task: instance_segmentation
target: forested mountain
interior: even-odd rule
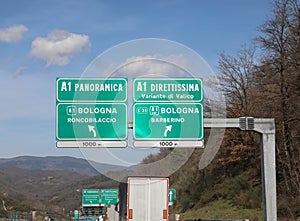
[[[8,213],[12,211],[27,212],[34,210],[38,211],[38,213],[43,213],[62,214],[63,207],[68,212],[71,210],[78,209],[81,204],[81,193],[83,189],[118,188],[118,183],[100,174],[95,176],[90,176],[67,170],[48,170],[26,169],[8,166],[10,167],[0,167],[0,217],[6,217]],[[82,159],[77,159],[75,157],[73,162],[82,162]]]
[[[16,167],[24,169],[37,170],[67,170],[76,172],[84,175],[93,176],[97,175],[100,173],[104,173],[108,171],[121,170],[124,168],[120,166],[99,163],[92,161],[88,161],[84,159],[65,156],[50,156],[46,157],[24,156],[20,156],[15,158],[7,159],[0,159],[0,168],[5,167]]]

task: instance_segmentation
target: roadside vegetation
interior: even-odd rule
[[[300,107],[300,9],[298,0],[274,0],[272,9],[265,22],[258,28],[260,34],[254,37],[253,42],[244,44],[239,51],[233,55],[222,52],[219,57],[218,72],[221,88],[226,97],[227,107],[227,117],[232,118],[247,116],[259,118],[274,118],[276,125],[276,158],[277,184],[277,203],[279,220],[300,220]],[[172,188],[177,189],[177,201],[171,212],[183,214],[183,217],[196,218],[247,218],[253,221],[258,220],[263,220],[263,208],[262,199],[260,138],[256,133],[227,129],[221,148],[212,163],[205,169],[199,170],[198,165],[202,150],[196,150],[186,164],[172,176]],[[155,155],[148,158],[144,161],[155,160]],[[169,150],[162,150],[160,155],[165,155]],[[158,154],[157,159],[161,158]]]

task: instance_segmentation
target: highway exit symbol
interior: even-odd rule
[[[172,125],[169,125],[165,127],[164,136],[166,138],[168,134],[168,132],[171,132],[172,130]]]

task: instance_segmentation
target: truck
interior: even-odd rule
[[[169,186],[169,178],[163,177],[146,177],[134,176],[127,178],[127,182],[120,184],[119,189],[119,202],[118,206],[119,214],[119,221],[169,221],[169,204],[168,200]]]

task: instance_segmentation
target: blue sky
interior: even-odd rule
[[[77,149],[56,149],[55,144],[55,77],[80,77],[90,62],[100,54],[112,47],[121,43],[141,38],[160,38],[178,42],[190,48],[203,57],[215,71],[219,53],[224,52],[234,54],[243,44],[248,43],[258,34],[257,29],[266,19],[271,10],[271,2],[267,0],[196,0],[112,1],[91,0],[85,1],[62,0],[56,1],[38,1],[2,0],[0,10],[0,105],[1,109],[0,120],[0,158],[5,158],[23,155],[45,156],[54,155],[66,155],[82,157],[81,152]],[[138,162],[147,152],[132,149],[122,153],[130,156],[128,160],[129,164]],[[98,160],[107,163],[105,159]]]

